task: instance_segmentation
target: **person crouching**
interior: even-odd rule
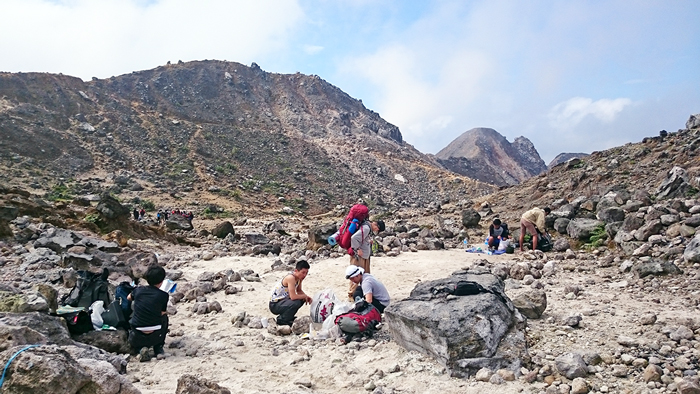
[[[278,315],[276,320],[278,325],[286,325],[291,326],[294,321],[296,313],[305,303],[311,303],[312,299],[303,292],[302,283],[308,273],[310,266],[308,262],[304,260],[297,262],[294,271],[285,276],[281,281],[276,284],[272,291],[269,305],[269,309],[273,314]]]

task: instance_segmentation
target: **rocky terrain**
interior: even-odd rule
[[[447,168],[454,172],[468,177],[499,186],[514,185],[518,184],[533,176],[543,173],[547,168],[534,146],[526,137],[517,137],[512,143],[493,129],[487,128],[475,128],[467,131],[453,141],[435,155],[437,161]]]
[[[150,215],[138,222],[129,217],[135,199],[153,191],[167,169],[146,155],[133,157],[145,166],[118,178],[118,157],[58,144],[59,156],[51,156],[51,139],[71,141],[78,135],[56,124],[74,124],[75,109],[50,104],[43,125],[23,123],[37,138],[35,157],[21,150],[3,164],[0,204],[0,359],[8,368],[2,391],[17,393],[184,393],[351,392],[394,393],[692,393],[700,393],[700,194],[700,121],[692,115],[685,129],[567,161],[518,185],[485,194],[482,184],[454,176],[438,181],[432,176],[449,176],[429,166],[431,158],[420,156],[402,163],[424,163],[426,184],[418,200],[402,200],[395,186],[422,182],[390,183],[371,200],[371,216],[386,220],[387,230],[377,235],[379,253],[372,258],[372,272],[386,284],[393,301],[385,313],[386,326],[372,338],[347,344],[320,335],[322,327],[310,324],[309,309],[304,306],[294,327],[276,327],[267,308],[267,292],[296,261],[309,260],[312,270],[303,287],[311,294],[329,287],[342,296],[348,284],[341,274],[348,261],[343,252],[325,242],[349,208],[342,204],[314,217],[314,209],[263,209],[266,190],[245,189],[246,196],[225,198],[206,188],[181,178],[160,192],[182,207],[196,200],[202,202],[192,223],[175,214],[160,225]],[[145,360],[129,354],[125,331],[95,331],[71,337],[63,320],[49,314],[76,282],[78,270],[110,270],[110,285],[141,277],[148,264],[164,265],[169,278],[179,283],[169,308],[171,324],[165,359]],[[34,78],[59,81],[48,90],[16,89],[13,97],[3,88],[2,131],[19,141],[20,123],[41,108],[27,104],[30,96],[49,102],[53,96],[76,94],[58,87],[67,81],[82,89],[80,113],[92,105],[154,106],[153,121],[167,108],[158,96],[136,83],[143,75],[136,73],[124,80],[94,81],[85,85],[68,77],[30,74],[9,75],[14,84]],[[510,224],[517,240],[519,214],[533,206],[551,206],[546,225],[554,238],[554,250],[509,254],[465,253],[465,247],[477,252],[494,217]],[[457,278],[476,280],[491,291],[472,296],[436,296],[429,289]],[[113,84],[117,92],[143,92],[123,102],[96,87]],[[359,130],[382,144],[405,144],[392,135]],[[236,215],[214,215],[230,201],[257,209],[239,209]],[[84,114],[88,140],[106,125]],[[66,170],[63,187],[44,187],[53,172]],[[356,156],[377,160],[372,147],[356,150]],[[213,109],[205,116],[223,125],[228,119]],[[66,177],[98,170],[106,173],[72,181]],[[279,77],[251,68],[244,70],[272,79]],[[177,125],[164,115],[174,129],[191,121],[181,116]],[[183,71],[187,64],[163,67]]]
[[[548,170],[554,167],[571,159],[578,158],[583,159],[589,156],[589,154],[583,153],[561,153],[556,156],[547,166]]]
[[[492,192],[494,187],[450,173],[404,141],[399,130],[358,101],[316,76],[275,74],[262,71],[255,63],[249,67],[234,62],[204,61],[172,64],[103,80],[84,81],[69,76],[37,73],[0,73],[0,182],[55,199],[69,199],[76,195],[99,194],[106,191],[138,205],[142,200],[159,205],[203,212],[210,204],[224,212],[278,212],[282,210],[308,214],[322,214],[338,204],[347,204],[362,198],[372,205],[426,205],[425,196],[455,199]]]

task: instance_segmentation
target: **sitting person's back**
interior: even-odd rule
[[[156,356],[160,358],[164,356],[163,346],[168,329],[167,306],[169,294],[159,289],[165,278],[165,270],[159,265],[150,265],[144,276],[149,285],[136,287],[128,297],[132,302],[133,313],[130,322],[131,330],[129,336],[129,341],[134,351],[140,352],[142,361],[149,359],[148,348],[152,346]]]

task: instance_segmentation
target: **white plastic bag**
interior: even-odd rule
[[[310,305],[310,314],[311,318],[314,323],[322,323],[329,316],[333,313],[334,307],[338,300],[332,289],[327,288],[315,294]]]
[[[104,311],[105,311],[104,306],[104,301],[98,300],[93,303],[90,308],[92,312],[91,313],[91,319],[93,326],[95,330],[102,330],[102,326],[105,325],[101,316]]]
[[[506,239],[500,241],[498,249],[500,251],[505,251],[509,245],[510,244],[510,240]]]

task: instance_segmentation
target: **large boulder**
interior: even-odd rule
[[[9,393],[62,393],[71,394],[76,393],[91,381],[91,376],[70,354],[60,347],[55,345],[43,345],[30,348],[19,353],[7,367],[7,374],[3,383],[3,391]],[[12,347],[0,354],[0,360],[8,360],[14,354],[25,347]]]
[[[177,230],[190,231],[194,228],[190,220],[181,215],[177,214],[173,214],[168,217],[165,224],[167,229],[173,231]]]
[[[527,362],[528,355],[524,332],[524,319],[505,295],[503,282],[494,274],[472,271],[457,271],[447,278],[418,283],[408,298],[398,301],[385,310],[385,319],[393,340],[406,349],[429,355],[448,368],[453,376],[462,377],[474,375],[478,370],[485,367],[494,370],[505,368],[518,373],[523,362]],[[463,280],[476,282],[489,291],[473,295],[463,296],[446,295],[443,293],[433,294],[433,290],[453,286]]]
[[[119,220],[125,220],[129,218],[130,212],[128,208],[124,206],[117,200],[108,193],[103,193],[100,197],[100,201],[95,209],[100,213],[102,217],[110,221]]]
[[[99,348],[111,353],[127,354],[132,351],[131,347],[128,341],[128,334],[126,330],[122,329],[112,331],[108,330],[98,331],[94,330],[74,337],[74,340],[86,344]]]
[[[658,188],[657,193],[657,199],[680,197],[685,197],[691,187],[688,182],[689,178],[686,170],[680,167],[676,166],[671,169],[667,175],[667,177]]]
[[[621,208],[617,207],[608,207],[597,212],[597,218],[607,224],[610,223],[623,221],[625,218],[625,212]]]
[[[317,250],[321,247],[328,244],[328,237],[335,233],[337,231],[337,227],[334,223],[330,223],[310,228],[308,231],[308,240],[307,249],[312,250]]]
[[[462,221],[462,225],[466,228],[472,228],[478,226],[480,219],[481,221],[481,216],[475,209],[470,208],[464,210],[461,215]]]
[[[212,231],[211,234],[221,239],[224,239],[227,235],[232,234],[235,236],[235,231],[233,226],[231,222],[227,221],[224,221],[216,226]]]
[[[571,237],[578,240],[586,242],[590,239],[591,235],[598,229],[604,226],[604,223],[600,221],[591,219],[578,218],[570,221],[567,227],[567,234]]]
[[[691,129],[700,128],[700,114],[693,114],[695,115],[691,115],[686,123],[686,129]]]

